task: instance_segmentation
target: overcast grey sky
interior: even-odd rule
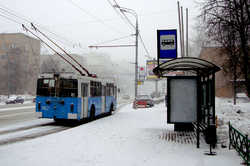
[[[109,48],[89,49],[88,46],[100,43],[105,41],[130,35],[135,33],[134,29],[122,19],[108,2],[113,2],[113,0],[39,0],[1,0],[0,4],[0,8],[13,10],[17,14],[48,29],[52,32],[57,34],[57,37],[44,29],[40,29],[47,34],[70,52],[80,54],[92,52],[102,52],[108,54],[113,59],[126,60],[124,61],[134,62],[135,56],[135,47],[125,48]],[[149,52],[151,57],[157,58],[156,31],[158,29],[178,29],[177,0],[115,0],[120,6],[135,10],[139,18],[139,31]],[[193,0],[180,0],[180,4],[185,8],[189,8],[189,35],[191,39],[194,32],[192,29],[195,21],[195,17],[199,14],[197,6]],[[0,16],[0,33],[24,32],[20,25],[4,18]],[[143,48],[141,42],[139,42],[139,61],[140,65],[144,65],[146,60],[145,55],[146,53]],[[119,44],[134,44],[135,38],[131,37],[122,40],[109,43],[105,43],[102,45]],[[25,23],[28,27],[28,23],[23,20],[9,15],[1,9],[0,14],[10,17],[21,23]],[[135,23],[135,18],[127,13],[127,15],[134,25]],[[73,43],[79,45],[73,49]]]

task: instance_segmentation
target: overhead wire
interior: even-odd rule
[[[22,25],[22,26],[25,30],[29,32],[36,37],[48,47],[52,50],[60,57],[69,64],[77,71],[82,75],[84,75],[81,70],[80,70],[72,63],[68,60],[61,54],[53,48],[46,42],[42,39],[40,38],[42,37],[40,37],[30,30],[23,24]],[[89,75],[88,71],[87,74]]]
[[[14,19],[4,15],[0,14],[0,16],[5,18],[9,20],[10,21],[14,22],[14,23],[22,25],[22,23],[17,21],[17,20]],[[3,10],[9,14],[18,18],[26,21],[27,22],[29,21],[25,19],[14,14],[9,12],[6,10],[2,8],[0,8],[2,10]],[[30,47],[31,47],[32,54],[34,55],[35,53],[34,54],[34,49],[33,48],[30,40],[28,39]],[[55,67],[56,66],[57,68],[57,65],[55,64],[53,59],[50,60],[52,60],[52,64],[53,62]],[[28,33],[27,30],[26,32]],[[45,48],[47,49],[46,46]],[[40,70],[40,67],[39,68]]]
[[[58,48],[61,50],[72,60],[79,66],[80,66],[80,68],[88,74],[89,77],[91,75],[88,70],[81,65],[78,61],[69,54],[61,47],[47,36],[47,35],[42,32],[36,27],[35,27],[33,23],[31,23],[32,28],[37,32],[38,32],[48,40],[52,43]]]
[[[4,15],[0,14],[0,16],[4,18],[17,24],[21,25],[23,23],[16,21],[18,20],[14,20],[14,19]]]
[[[26,22],[31,23],[31,21],[25,18],[25,17],[18,13],[12,10],[7,8],[0,4],[0,10],[2,10],[0,16],[3,17],[8,20],[20,25],[22,25],[22,23],[18,21],[17,21],[16,17],[17,18]],[[134,28],[136,28],[135,27],[126,15],[125,13],[120,10],[120,12],[117,12],[117,11],[113,4],[109,1],[111,0],[107,0],[108,2],[111,6],[116,12],[116,13],[120,15],[123,21],[127,22],[128,24]],[[67,0],[70,2],[75,6],[79,8],[80,10],[94,18],[99,22],[107,26],[103,21],[90,13],[82,8],[78,6],[71,0]],[[38,26],[48,32],[52,34],[58,38],[60,38],[74,45],[73,46],[74,48],[75,43],[70,41],[69,40],[65,38],[60,36],[57,34],[53,32],[52,32],[45,27],[40,25],[37,23]],[[146,51],[147,55],[149,55],[149,51],[148,51],[142,38],[140,32],[139,35],[140,41],[141,41],[145,51]],[[114,40],[119,40],[120,38],[119,38],[111,40],[102,42],[102,43],[116,41]],[[116,6],[119,6],[117,2],[114,0],[113,0]],[[6,12],[9,15],[9,16],[6,16]],[[131,36],[131,35],[124,37],[125,38]],[[59,40],[60,42],[65,44],[65,43]],[[5,15],[3,15],[3,12],[5,12]],[[11,18],[10,16],[11,14],[12,16]],[[15,18],[15,19],[13,18],[14,16]],[[123,37],[121,37],[122,40]],[[101,44],[100,42],[99,44]]]
[[[143,46],[146,53],[146,55],[145,56],[150,59],[154,59],[150,56],[148,49],[147,49],[145,44],[142,38],[140,32],[139,34],[139,38]]]
[[[140,32],[138,32],[139,38],[141,42],[146,53],[145,57],[150,58],[148,59],[152,59],[152,57],[151,57],[147,48],[144,41],[143,40],[141,35]],[[120,9],[119,12],[120,10],[119,14],[120,12],[123,16],[122,19],[127,22],[130,26],[132,26],[135,31],[136,28],[134,24],[133,24],[124,12]],[[111,0],[107,0],[110,5],[116,10],[116,8],[117,7],[119,8],[119,6],[117,2],[115,1],[117,0],[113,0],[113,2],[116,4],[114,5],[109,1]],[[115,7],[113,6],[117,6],[116,7]],[[137,15],[136,16],[137,18]]]
[[[66,0],[69,2],[74,6],[79,9],[79,10],[87,15],[88,15],[94,19],[110,29],[114,30],[115,31],[120,34],[124,34],[124,32],[122,32],[111,26],[107,24],[101,19],[91,13],[85,9],[84,9],[77,4],[71,0]]]
[[[125,24],[129,25],[129,23],[125,21],[124,20],[124,16],[125,15],[121,14],[120,9],[118,12],[118,10],[115,6],[115,4],[114,6],[110,0],[107,0],[110,5],[114,10],[117,14],[118,16],[119,14],[119,17],[123,20]],[[115,1],[114,3],[118,6],[119,6]],[[128,27],[131,31],[131,27],[129,26]]]
[[[17,21],[16,18],[14,19],[5,15],[0,14],[0,16],[1,16],[9,20],[18,24],[21,24],[22,26],[26,31],[26,32],[30,32],[31,34],[35,36],[43,43],[52,50],[63,59],[67,62],[76,70],[82,75],[84,75],[83,73],[70,62],[62,56],[62,55],[49,45],[42,39],[38,36],[36,35],[28,29],[25,25],[20,22]],[[88,74],[89,77],[90,75],[86,69],[82,69]],[[9,12],[8,13],[16,17],[16,15]],[[20,19],[23,19],[19,17],[17,17]],[[31,24],[33,27],[34,28],[33,24]],[[50,38],[47,38],[47,35],[46,38],[48,39]],[[62,49],[61,47],[58,48]],[[69,56],[71,55],[66,54]],[[80,67],[82,68],[81,64]],[[57,47],[59,46],[57,45],[56,45]],[[42,35],[44,35],[43,33]]]
[[[130,37],[134,35],[128,35],[126,36],[125,36],[113,39],[104,41],[99,43],[94,44],[94,45],[98,45],[108,43],[115,41],[122,40],[120,39],[125,39]]]
[[[7,13],[8,15],[12,15],[14,17],[24,21],[25,22],[29,23],[33,22],[41,28],[46,31],[55,36],[56,36],[57,39],[56,40],[65,45],[66,45],[70,44],[70,48],[71,47],[76,45],[76,42],[73,42],[64,37],[53,32],[44,26],[43,26],[40,24],[34,21],[29,20],[22,15],[23,14],[17,13],[17,12],[6,7],[1,4],[0,3],[1,8],[0,6],[0,12],[3,13],[4,11],[5,15]],[[17,22],[20,24],[23,24],[19,22]],[[80,48],[82,49],[81,46]],[[69,44],[66,44],[67,43]]]
[[[134,28],[135,30],[136,28],[136,27],[129,19],[126,14],[125,15],[123,10],[121,10],[121,9],[117,2],[115,1],[117,0],[113,0],[114,4],[115,2],[115,6],[117,6],[119,8],[120,12],[124,17],[124,18],[128,23],[128,24]],[[113,7],[115,8],[114,5]],[[136,17],[137,17],[137,16],[136,15]]]

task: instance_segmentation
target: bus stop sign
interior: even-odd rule
[[[162,59],[170,59],[177,58],[177,31],[176,29],[172,29],[170,30],[157,30],[157,42],[158,62]]]

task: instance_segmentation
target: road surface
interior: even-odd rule
[[[37,119],[35,113],[35,104],[33,103],[29,103],[31,104],[14,104],[4,105],[0,106],[0,127],[3,127],[21,122],[29,121],[32,120]]]

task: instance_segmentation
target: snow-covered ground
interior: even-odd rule
[[[233,100],[232,99],[228,99],[216,98],[216,114],[218,118],[218,124],[217,133],[219,144],[222,143],[220,144],[228,145],[228,141],[229,134],[228,136],[229,125],[228,127],[229,122],[237,129],[241,131],[242,134],[246,134],[250,135],[250,102],[244,99],[239,99],[236,105],[233,104]]]
[[[103,118],[57,133],[34,139],[8,145],[0,146],[0,165],[9,166],[34,166],[55,165],[66,166],[70,165],[75,166],[108,166],[112,165],[127,166],[159,166],[163,165],[188,166],[240,166],[241,159],[234,150],[223,149],[219,146],[214,150],[218,154],[215,156],[210,156],[204,155],[204,151],[208,151],[208,145],[202,144],[200,149],[197,149],[195,144],[185,144],[167,141],[161,137],[164,134],[173,131],[173,125],[166,124],[166,111],[165,104],[161,103],[152,108],[133,110],[131,104],[126,105],[113,115]],[[217,104],[218,116],[226,124],[227,114],[223,112],[231,109],[230,104],[223,100],[219,100]],[[233,111],[229,116],[234,115]],[[246,109],[250,108],[249,104]]]

